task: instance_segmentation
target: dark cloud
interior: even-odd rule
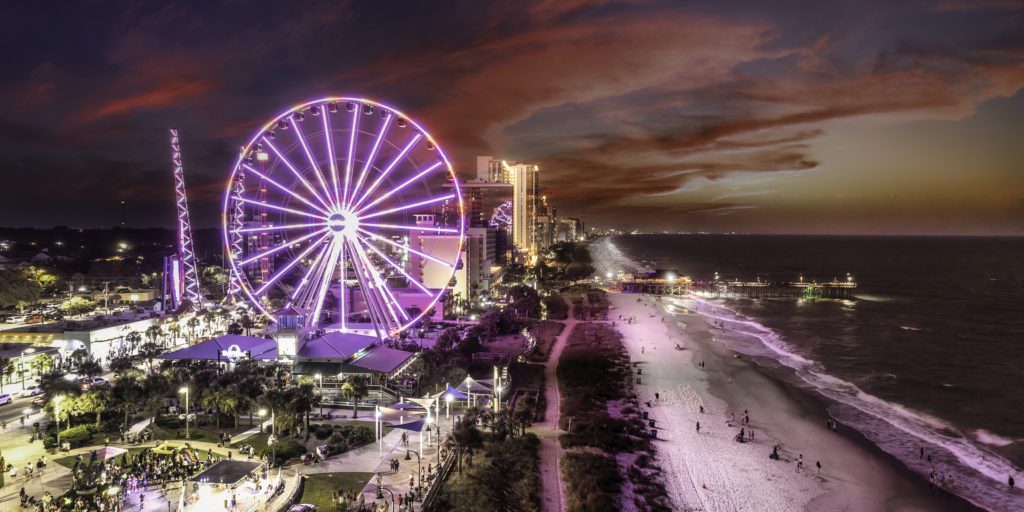
[[[1,224],[110,223],[120,198],[130,197],[148,212],[171,211],[166,131],[171,125],[182,129],[189,184],[199,225],[215,224],[220,190],[237,147],[257,126],[289,104],[327,94],[365,95],[396,104],[423,122],[465,169],[483,152],[540,163],[544,182],[564,213],[631,224],[675,217],[740,217],[771,205],[725,202],[700,189],[737,187],[745,176],[788,176],[846,163],[823,159],[819,142],[841,124],[879,116],[906,121],[965,119],[989,99],[1015,96],[1024,84],[1024,30],[1019,2],[811,2],[784,10],[759,2],[717,2],[713,4],[541,0],[509,3],[312,2],[297,5],[285,2],[116,5],[83,1],[58,10],[8,3],[0,7],[8,28],[0,39],[12,52],[0,85],[0,171],[20,198],[0,205]],[[76,193],[55,192],[39,185],[40,176],[54,183],[73,183]],[[173,215],[139,215],[138,225],[167,222]],[[59,208],[36,206],[60,196]]]

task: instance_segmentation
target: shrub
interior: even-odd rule
[[[264,448],[260,451],[260,456],[266,458],[276,452],[275,465],[283,465],[288,461],[299,457],[305,454],[307,450],[305,446],[294,439],[288,439],[281,440],[274,449],[268,446]]]
[[[72,448],[81,447],[92,443],[92,439],[96,432],[95,424],[85,424],[66,429],[60,433],[60,439],[61,443],[69,443]],[[44,448],[57,448],[57,438],[55,434],[47,434],[44,439]]]
[[[622,480],[617,463],[611,456],[589,452],[574,452],[565,453],[561,462],[561,469],[567,493],[569,512],[613,512],[619,510],[619,494]]]

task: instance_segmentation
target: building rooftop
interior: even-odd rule
[[[164,354],[158,358],[168,360],[221,360],[230,357],[224,354],[239,353],[244,353],[250,358],[256,360],[272,360],[277,359],[277,344],[275,340],[238,335],[228,334],[204,341],[195,345]]]

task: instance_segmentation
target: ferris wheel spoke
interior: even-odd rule
[[[244,266],[260,259],[276,253],[287,248],[326,232],[329,228],[324,228],[303,236],[295,240],[286,242],[278,245],[271,249],[241,261],[240,264]]]
[[[254,293],[258,295],[262,294],[265,291],[274,283],[289,272],[304,258],[321,244],[326,237],[331,236],[328,234],[324,234],[317,240],[289,262],[264,283]]]
[[[286,193],[311,207],[325,215],[329,215],[328,211],[321,208],[300,195],[296,193],[292,190],[280,184],[263,173],[260,172],[254,168],[244,163],[243,166],[246,170],[255,174],[273,185],[280,190]]]
[[[320,222],[316,223],[292,224],[274,226],[262,227],[240,228],[231,230],[232,233],[242,233],[259,232],[280,231],[316,227],[322,227],[326,226],[326,222]]]
[[[326,261],[332,244],[328,244],[323,252],[310,268],[304,277],[305,281],[293,292],[293,303],[298,302],[302,307],[308,311],[311,307],[319,289],[316,285],[322,282],[324,271],[327,265]]]
[[[434,293],[422,283],[407,273],[403,267],[387,256],[375,246],[364,238],[360,236],[358,236],[359,241],[389,264],[411,283],[428,295],[432,295]]]
[[[347,331],[347,324],[348,320],[346,284],[347,278],[347,267],[345,251],[346,245],[342,240],[340,251],[340,264],[341,266],[339,279],[340,289],[339,314],[341,322],[342,331]]]
[[[373,295],[371,291],[372,287],[367,281],[366,277],[368,272],[354,255],[352,259],[355,276],[359,284],[367,310],[376,331],[380,336],[380,326],[383,325],[386,327],[386,323],[378,308]],[[355,250],[350,248],[351,253],[355,255]],[[351,240],[345,242],[351,244]]]
[[[410,141],[377,177],[362,195],[352,206],[353,209],[358,208],[367,197],[375,191],[380,184],[390,173],[394,168],[405,156],[418,141],[422,138],[422,134],[417,133]]]
[[[361,222],[360,225],[363,226],[375,227],[383,229],[391,229],[409,231],[426,231],[453,234],[459,233],[457,229],[428,226],[397,225],[393,224],[382,224]]]
[[[331,198],[330,190],[324,178],[322,169],[319,166],[309,147],[304,135],[300,127],[300,123],[295,120],[294,117],[289,117],[296,135],[311,165],[313,172],[319,183],[324,194],[327,199]]]
[[[347,205],[349,201],[350,185],[353,168],[353,158],[358,136],[358,127],[361,110],[358,105],[352,110],[352,122],[347,153],[347,157],[345,166],[345,170],[343,194],[342,200],[340,204]]]
[[[236,196],[235,199],[242,202],[255,205],[260,207],[264,207],[299,215],[320,219],[326,222],[328,218],[324,216],[280,206],[273,203],[264,202],[255,200],[240,196]]]
[[[328,153],[328,160],[330,168],[331,178],[334,194],[333,196],[335,204],[341,204],[340,199],[338,176],[336,161],[334,157],[333,142],[333,138],[330,125],[329,115],[328,111],[324,111],[322,116],[326,148]]]
[[[370,260],[361,246],[357,243],[352,243],[356,254],[360,259],[363,266],[367,271],[370,277],[374,282],[374,293],[378,294],[376,298],[383,310],[390,314],[388,320],[392,320],[397,325],[401,325],[401,320],[398,315],[394,310],[394,302],[388,298],[390,294],[386,284],[381,277],[380,273]]]
[[[324,256],[330,247],[330,245],[328,244],[323,246],[312,263],[306,271],[302,278],[296,285],[290,297],[290,298],[293,303],[306,287],[315,271],[321,264]]]
[[[437,263],[451,270],[455,269],[455,264],[453,263],[446,262],[417,250],[409,246],[396,243],[385,237],[380,236],[376,234],[358,227],[359,231],[369,236],[375,240],[378,240],[388,244],[396,248],[410,252],[430,261]]]
[[[314,313],[312,317],[314,323],[319,324],[323,305],[326,294],[330,286],[330,281],[338,262],[338,255],[340,244],[336,238],[330,245],[331,249],[327,261],[327,266],[319,282],[320,284],[317,288],[317,292],[316,299],[314,303]]]
[[[263,143],[273,151],[277,155],[279,159],[320,203],[329,210],[331,209],[330,202],[321,197],[306,179],[301,174],[284,154],[264,135],[262,138]]]
[[[394,116],[390,111],[386,116],[369,155],[365,161],[360,173],[359,177],[356,182],[352,191],[350,205],[355,202],[355,199],[358,195],[368,173],[374,163],[382,143],[390,127],[390,123]]]
[[[440,196],[432,199],[421,201],[386,210],[376,212],[366,215],[361,216],[360,220],[378,217],[389,214],[416,208],[427,205],[441,202],[455,198],[455,194],[449,194],[444,196]]]
[[[360,213],[380,203],[388,198],[404,189],[411,184],[419,181],[427,175],[442,165],[442,161],[439,160],[432,165],[423,170],[399,185],[390,189],[388,192],[380,196],[375,200],[359,209],[357,213]]]

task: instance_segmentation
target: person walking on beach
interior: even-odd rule
[[[704,409],[703,405],[700,405],[699,407],[699,411],[702,415],[704,413]]]
[[[920,452],[919,459],[923,459],[925,454],[924,451],[924,447],[920,447]]]
[[[656,400],[659,400],[660,402],[660,393],[656,392],[655,395]]]
[[[822,465],[820,461],[816,461],[817,471],[818,475],[820,476]]]
[[[700,421],[696,422],[696,433],[699,435],[701,426],[700,425]],[[1012,482],[1012,478],[1011,476],[1011,480]]]
[[[1015,486],[1015,481],[1013,476],[1011,474],[1008,479],[1008,484],[1011,489],[1013,489]]]

